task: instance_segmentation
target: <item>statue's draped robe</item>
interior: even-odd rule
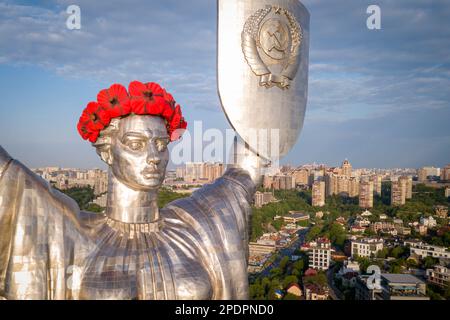
[[[160,211],[161,219],[157,224],[127,224],[112,220],[101,214],[81,212],[73,200],[50,187],[48,183],[17,161],[11,159],[0,147],[0,295],[8,299],[242,299],[248,298],[247,262],[248,242],[248,228],[251,209],[249,205],[256,187],[247,173],[239,169],[229,169],[221,178],[197,191],[190,197],[174,201]]]

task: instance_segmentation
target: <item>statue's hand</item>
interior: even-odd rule
[[[267,169],[270,165],[270,161],[264,159],[259,156],[249,149],[248,145],[239,137],[235,139],[234,144],[230,152],[228,168],[240,168],[246,170],[257,187],[259,187],[262,183],[262,179]]]

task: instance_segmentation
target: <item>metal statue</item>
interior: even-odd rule
[[[233,126],[243,138],[244,142],[236,144],[232,151],[234,161],[221,178],[193,193],[190,197],[174,201],[162,209],[157,207],[157,195],[164,179],[169,156],[167,145],[172,138],[167,120],[147,110],[159,99],[159,94],[142,90],[142,104],[124,114],[110,118],[104,128],[97,125],[105,116],[96,104],[91,106],[92,111],[86,119],[96,125],[78,128],[84,139],[89,137],[101,158],[109,167],[107,208],[104,215],[81,211],[75,201],[56,190],[0,147],[0,297],[10,299],[248,299],[247,259],[251,205],[256,188],[261,182],[262,173],[269,155],[257,152],[255,146],[245,140],[246,127],[280,129],[280,152],[282,156],[293,146],[302,126],[306,102],[309,17],[305,8],[294,0],[255,1],[251,0],[218,0],[219,14],[219,89],[224,108]],[[106,103],[110,103],[112,112],[122,112],[128,104],[119,105],[121,98],[108,96],[111,92],[104,94]],[[88,130],[102,130],[96,135]],[[132,97],[132,102],[141,101]],[[176,117],[177,124],[183,121]]]
[[[218,89],[223,109],[231,125],[249,146],[262,157],[269,160],[286,155],[295,144],[303,125],[307,101],[309,50],[309,14],[306,8],[297,0],[218,0]]]

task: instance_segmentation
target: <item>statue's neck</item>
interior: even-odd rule
[[[109,174],[107,203],[106,214],[111,219],[125,223],[151,223],[159,220],[159,211],[157,203],[158,190],[146,191],[137,191],[130,188],[118,180],[110,171]]]

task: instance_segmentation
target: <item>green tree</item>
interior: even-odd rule
[[[90,203],[92,204],[90,204],[86,207],[86,211],[90,212],[99,213],[103,212],[104,210],[105,209],[96,204]]]
[[[341,225],[337,223],[333,223],[330,228],[329,231],[329,238],[331,242],[337,246],[342,247],[346,238],[346,233],[344,229]]]
[[[390,253],[389,256],[396,258],[400,258],[400,257],[404,256],[407,251],[408,250],[404,247],[400,246],[397,246],[393,248]]]
[[[307,241],[311,241],[318,237],[320,234],[322,230],[323,229],[319,226],[317,225],[313,227],[309,230],[309,231],[305,238],[306,238]]]
[[[299,279],[295,276],[291,275],[290,276],[286,276],[283,281],[283,288],[286,289],[289,285],[294,283],[297,284],[298,284]]]
[[[159,191],[158,196],[158,206],[160,209],[164,207],[171,202],[178,199],[184,198],[188,196],[187,194],[182,194],[171,191],[165,188],[161,188]]]
[[[281,260],[279,264],[279,268],[281,269],[281,273],[283,274],[286,273],[286,269],[289,262],[289,258],[288,256],[284,256]]]
[[[438,262],[439,260],[435,258],[431,257],[425,257],[423,260],[423,265],[425,269],[429,269],[434,267]]]
[[[377,253],[377,258],[385,259],[388,255],[389,251],[388,248],[384,248]]]
[[[397,259],[393,261],[390,264],[389,272],[392,273],[402,273],[402,268],[405,264],[405,260],[403,259]]]
[[[281,229],[283,225],[283,221],[281,219],[279,220],[274,220],[272,223],[271,221],[271,225],[278,231],[281,230]]]
[[[95,199],[94,189],[92,187],[88,186],[86,187],[78,187],[72,188],[65,190],[58,190],[64,193],[76,201],[81,210],[86,210],[91,202]]]
[[[270,274],[271,278],[275,278],[280,277],[283,273],[283,272],[281,268],[273,268],[270,270]]]

